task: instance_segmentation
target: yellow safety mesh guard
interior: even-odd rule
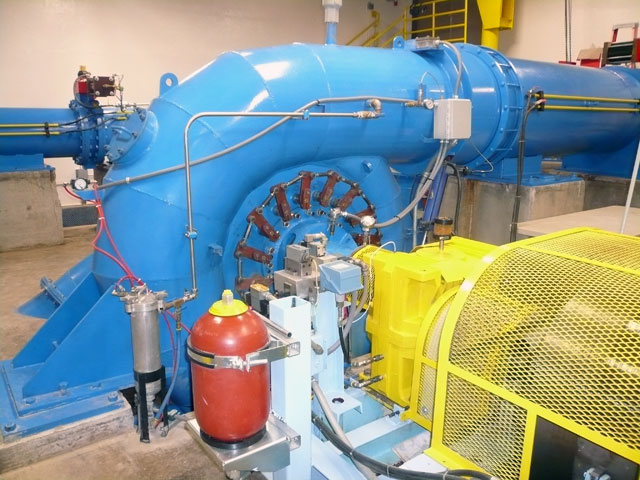
[[[458,288],[452,288],[440,297],[432,306],[418,334],[416,346],[414,370],[410,403],[410,408],[403,414],[402,419],[410,419],[429,430],[432,428],[436,381],[437,361],[441,332],[450,307]]]
[[[576,229],[511,244],[500,248],[485,260],[487,264],[469,277],[452,304],[443,331],[439,358],[432,452],[435,458],[460,465],[476,464],[504,480],[528,480],[536,417],[542,417],[586,439],[636,463],[640,462],[640,239],[591,229]],[[513,428],[499,444],[488,433],[504,426],[506,410]],[[521,410],[531,416],[523,436],[519,433],[524,421]],[[464,382],[465,387],[454,386],[452,382]],[[469,401],[475,396],[486,400]]]

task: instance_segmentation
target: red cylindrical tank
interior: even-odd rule
[[[188,350],[191,360],[192,382],[195,416],[200,428],[202,438],[210,444],[222,448],[236,448],[249,445],[259,440],[264,433],[270,410],[270,373],[268,364],[253,366],[250,370],[212,367],[210,359],[219,356],[237,356],[244,359],[246,354],[264,349],[269,343],[268,331],[261,317],[239,300],[234,300],[232,292],[225,290],[220,301],[214,303],[209,310],[194,324],[188,343]]]

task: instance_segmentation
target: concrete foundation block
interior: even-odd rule
[[[134,430],[132,410],[125,400],[123,406],[119,409],[66,425],[62,426],[7,443],[0,443],[0,474],[19,468],[68,452],[122,433]]]
[[[55,170],[38,170],[34,171],[8,172],[0,173],[0,251],[4,251],[40,245],[54,245],[63,243],[62,213],[61,206],[56,189]]]
[[[497,245],[501,245],[509,242],[511,221],[516,189],[514,184],[495,183],[462,178],[463,194],[457,235]],[[520,205],[519,222],[580,211],[583,210],[585,195],[585,181],[579,180],[531,187],[523,186],[523,194]],[[449,176],[440,214],[453,217],[456,203],[456,181]]]
[[[587,176],[584,178],[585,184],[585,195],[584,210],[588,210],[598,208],[615,205],[625,205],[627,197],[629,185],[629,179],[625,179],[616,177],[594,176]],[[637,181],[635,187],[631,205],[633,207],[640,207],[640,181]]]

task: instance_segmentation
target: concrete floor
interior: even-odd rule
[[[202,451],[199,445],[181,425],[177,425],[166,438],[159,438],[150,444],[141,444],[132,426],[131,431],[29,466],[0,474],[2,480],[112,479],[127,480],[155,479],[162,480],[195,479],[213,480],[224,479],[224,475]],[[14,309],[40,291],[39,279],[44,276],[55,279],[92,251],[90,242],[94,234],[94,229],[81,228],[66,234],[64,244],[55,246],[32,248],[0,253],[0,359],[13,357],[42,324],[43,320],[26,317],[16,313]]]

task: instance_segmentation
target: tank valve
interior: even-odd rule
[[[434,237],[438,239],[440,244],[440,251],[444,250],[444,242],[452,237],[453,225],[453,219],[446,217],[438,217],[434,219],[433,225],[434,223],[433,233]]]

